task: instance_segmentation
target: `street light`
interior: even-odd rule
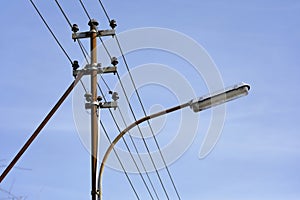
[[[204,96],[197,98],[192,100],[190,105],[191,109],[195,112],[197,112],[213,107],[224,103],[238,98],[247,95],[250,88],[250,85],[249,85],[245,83],[242,83],[226,88],[223,90]]]
[[[104,169],[105,164],[110,154],[114,147],[121,138],[130,130],[136,126],[146,121],[175,111],[189,106],[194,112],[198,112],[227,102],[238,98],[247,95],[251,85],[245,83],[241,83],[230,87],[229,87],[224,90],[220,91],[198,98],[192,100],[186,103],[164,110],[144,117],[134,122],[124,129],[113,141],[108,148],[104,156],[100,167],[98,179],[98,200],[102,200],[102,176]]]

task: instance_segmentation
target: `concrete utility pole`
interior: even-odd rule
[[[91,34],[90,38],[91,64],[90,62],[91,78],[91,112],[91,182],[91,190],[92,200],[96,200],[97,193],[96,191],[96,187],[97,165],[98,143],[98,121],[97,112],[98,108],[97,93],[97,30],[98,22],[94,20],[89,20],[91,21],[87,24],[90,26],[90,30]]]
[[[97,167],[98,145],[98,119],[99,121],[98,110],[100,108],[116,108],[117,104],[116,100],[118,99],[117,93],[113,93],[117,98],[113,98],[114,102],[101,102],[102,99],[103,98],[97,95],[97,75],[105,73],[116,73],[117,71],[116,64],[118,63],[115,57],[112,58],[112,66],[105,67],[101,67],[101,64],[97,63],[97,38],[104,36],[114,36],[116,31],[112,30],[97,30],[98,23],[95,19],[91,19],[88,24],[90,27],[90,31],[78,33],[76,32],[79,30],[78,26],[74,23],[72,30],[73,30],[72,39],[90,38],[90,56],[91,60],[89,65],[88,63],[83,69],[79,70],[75,69],[73,73],[75,77],[79,72],[85,75],[90,75],[90,93],[86,93],[84,96],[86,99],[85,109],[91,109],[91,192],[92,200],[96,200],[99,193],[97,190]]]

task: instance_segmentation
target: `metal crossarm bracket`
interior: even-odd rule
[[[104,103],[98,102],[91,102],[85,103],[85,109],[91,109],[92,106],[96,106],[103,109],[108,108],[112,108],[116,109],[118,106],[118,105],[117,101],[113,101],[111,102],[102,102]]]
[[[86,32],[72,33],[72,39],[77,40],[75,39],[87,38],[91,36],[91,32],[89,31]]]
[[[97,34],[98,37],[107,36],[114,36],[115,34],[115,30],[113,29],[109,29],[111,30],[99,30]]]
[[[72,33],[72,39],[77,40],[75,39],[90,38],[92,33],[91,31],[88,31],[84,32],[78,32]],[[115,34],[115,30],[111,29],[109,30],[101,30],[97,31],[97,37],[110,36],[114,36]]]
[[[114,75],[117,71],[117,67],[115,66],[110,66],[108,67],[103,67],[98,69],[98,73],[104,74],[105,73],[114,73]]]
[[[118,105],[117,101],[114,101],[110,102],[106,102],[100,103],[99,107],[100,105],[100,108],[112,108],[116,109],[118,106]]]
[[[94,106],[100,107],[99,106],[99,102],[96,101],[94,102],[85,103],[85,109],[91,109],[93,105]]]
[[[97,73],[100,74],[113,73],[113,74],[117,73],[117,67],[115,66],[101,67],[100,63],[99,65],[98,63],[95,67],[95,65],[91,65],[90,64],[86,65],[83,69],[78,70],[74,70],[73,72],[73,76],[75,76],[80,72],[82,72],[84,76],[85,75],[90,75],[93,70],[97,70]]]

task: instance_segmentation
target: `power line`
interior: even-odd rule
[[[143,112],[145,116],[147,115],[139,94],[137,89],[130,71],[129,68],[127,61],[124,54],[117,36],[117,34],[116,33],[115,37],[121,54],[126,67],[129,74],[130,78],[135,90],[135,94],[136,93],[140,104],[142,108]],[[155,143],[159,151],[161,157],[163,161],[165,167],[167,171],[169,177],[171,181],[176,193],[178,198],[180,199],[180,197],[178,191],[176,187],[173,179],[167,165],[162,153],[159,145],[155,135],[152,127],[149,121],[147,119],[147,122],[153,137],[155,141]],[[99,0],[99,2],[110,24],[112,22],[101,0]],[[169,197],[168,196],[165,189],[163,185],[162,185],[167,197]],[[158,171],[157,173],[160,180],[161,180]],[[152,159],[151,156],[150,152],[148,152],[151,159]],[[118,76],[120,82],[120,78],[118,74]],[[154,162],[153,164],[156,169]],[[133,114],[134,113],[132,109],[131,108]],[[143,139],[144,139],[142,134],[141,134]],[[129,100],[128,103],[130,106]],[[148,150],[147,144],[146,147]],[[125,90],[124,93],[126,93]],[[142,133],[141,130],[140,133]],[[138,127],[139,129],[139,126]],[[157,172],[157,169],[156,170]]]
[[[142,160],[137,147],[131,135],[129,133],[130,138],[136,152],[144,170],[148,179],[157,199],[159,199],[158,195],[156,191],[148,173],[144,164],[143,160]],[[152,199],[153,199],[153,197],[145,181],[133,156],[127,144],[126,140],[122,137],[123,140],[127,149],[130,154],[137,169],[142,178],[145,185]],[[120,133],[121,131],[118,124],[110,109],[110,113],[117,128]],[[110,58],[112,58],[105,44],[101,38],[99,37],[106,52]],[[124,117],[120,109],[118,109],[121,117],[122,117],[125,127],[127,127]],[[104,82],[109,91],[111,91],[104,78],[101,76],[102,81]],[[101,91],[100,87],[98,86],[100,90]],[[103,96],[104,96],[103,92],[102,95]]]
[[[129,69],[127,62],[123,53],[119,42],[117,37],[116,35],[116,40],[118,44],[120,50],[122,54],[123,59],[127,69],[130,75],[131,80],[136,92],[140,103],[142,107],[143,111],[146,117],[146,113],[140,97],[138,92],[136,89],[136,87]],[[167,166],[162,154],[161,150],[156,139],[152,128],[149,121],[147,121],[155,140],[156,146],[158,147],[159,151],[164,163],[167,170],[169,176],[172,182],[173,186],[174,187],[178,197],[180,198],[177,190],[173,180]],[[56,2],[63,14],[70,26],[72,25],[63,11],[57,0],[55,0]],[[85,12],[88,18],[91,20],[91,18],[86,9],[82,1],[80,0],[79,0],[81,5]],[[101,1],[99,0],[99,2],[101,6],[104,11],[106,16],[110,23],[110,19]],[[110,58],[111,58],[111,55],[110,55],[108,50],[104,44],[103,40],[99,37],[104,47]],[[79,45],[84,55],[85,55],[84,51],[83,50],[82,45],[80,42]],[[102,76],[101,77],[102,79],[106,85],[108,87],[107,83],[104,80]],[[163,184],[162,185],[162,186],[167,196],[168,198],[168,196],[164,187]],[[157,171],[157,173],[159,178],[161,182],[162,183],[160,176],[159,175]],[[154,166],[156,165],[153,162]],[[85,56],[86,60],[87,60],[86,56]],[[52,33],[51,29],[50,30]]]
[[[129,131],[128,133],[130,138],[136,152],[141,163],[143,168],[150,183],[151,187],[154,192],[157,199],[159,199],[158,195],[153,184],[151,180],[148,172],[147,171],[143,161],[142,160],[141,156],[135,143]],[[122,113],[120,109],[118,109],[119,111],[119,113],[125,126],[125,127],[129,127],[128,126]]]
[[[77,39],[77,42],[81,50],[82,54],[83,54],[85,59],[87,63],[89,63],[88,56],[89,55],[86,49],[83,45],[81,41],[79,40],[81,39]],[[72,25],[69,19],[64,11],[62,7],[58,1],[59,0],[55,0],[56,3],[64,17],[71,29],[72,29],[73,26]]]
[[[129,176],[126,171],[124,166],[121,161],[121,160],[118,155],[115,149],[113,149],[116,156],[126,176],[126,177],[130,184],[137,198],[139,199],[139,198],[136,191],[134,186]],[[143,182],[144,183],[146,187],[148,192],[152,199],[154,199],[143,177],[133,156],[131,152],[127,143],[123,137],[123,141],[132,158],[134,163],[138,170]],[[107,138],[110,144],[111,144],[111,141],[109,135],[108,135],[106,130],[104,126],[102,121],[100,119],[100,123],[103,130],[104,131]],[[119,132],[121,132],[121,131],[111,110],[110,108],[109,111],[109,112]],[[104,93],[99,84],[98,82],[97,84],[98,88],[100,92],[103,97],[104,101],[107,101],[105,97]]]
[[[129,147],[124,138],[123,139],[123,140],[132,158],[135,165],[136,165],[137,169],[138,170],[141,177],[146,187],[148,192],[152,199],[154,199],[148,186],[142,175],[134,158],[131,152]],[[110,114],[112,117],[115,124],[119,131],[120,133],[121,131],[121,130],[118,125],[115,118],[110,109],[109,110]],[[112,58],[110,54],[101,37],[99,37],[100,40],[106,51],[106,52],[110,58],[110,59]],[[109,91],[110,91],[110,89],[107,83],[103,77],[104,76],[100,75],[101,78],[104,83]],[[98,87],[105,101],[106,101],[105,96],[99,84],[98,83]],[[59,6],[66,19],[69,23],[70,26],[71,24],[66,15],[62,9],[61,6]],[[86,13],[89,18],[90,18],[88,13],[82,1],[80,1],[82,6]],[[85,91],[86,91],[84,84],[81,82],[82,85]],[[130,180],[129,181],[132,187],[133,186]],[[154,189],[156,195],[157,197],[157,194],[154,188],[152,189]],[[123,169],[125,173],[126,173],[125,169]],[[153,186],[153,184],[151,182],[152,188]],[[121,163],[120,163],[121,165],[123,164]],[[56,2],[58,3],[57,0]],[[102,123],[101,120],[100,122]],[[149,180],[151,181],[150,178]]]
[[[104,42],[100,36],[99,38],[104,48],[110,59],[112,59],[112,57],[107,48]]]
[[[51,110],[46,116],[44,119],[31,136],[26,142],[3,172],[0,177],[0,184],[2,181],[14,166],[16,163],[25,152],[35,139],[44,127],[64,101],[71,92],[81,78],[83,74],[79,73],[76,78],[71,84],[62,96]],[[42,20],[56,41],[57,43],[61,48],[69,60],[71,64],[73,64],[72,60],[70,58],[56,37],[45,20],[32,0],[30,0],[31,3]]]
[[[102,8],[102,9],[104,12],[108,20],[108,22],[111,22],[110,18],[101,0],[98,0]]]
[[[89,93],[88,92],[82,80],[80,80],[80,82],[85,92],[85,93]]]
[[[162,180],[155,163],[153,157],[152,157],[148,146],[142,132],[140,128],[140,126],[137,126],[138,129],[142,139],[144,145],[150,158],[152,164],[154,168],[160,183],[167,198],[168,200],[169,198],[169,197],[165,187]],[[121,86],[123,92],[126,100],[128,104],[135,121],[137,121],[137,119],[134,113],[132,106],[130,102],[124,86],[121,80],[119,73],[117,71],[117,76]]]
[[[113,150],[124,172],[126,177],[127,177],[127,181],[128,180],[130,185],[134,192],[136,197],[138,198],[136,199],[140,199],[138,194],[137,193],[137,192],[130,178],[123,165],[120,158],[117,153],[115,149],[113,147]],[[100,124],[107,138],[108,139],[110,144],[111,144],[111,141],[105,128],[101,120],[100,119]],[[100,195],[102,195],[101,193]]]
[[[52,30],[51,29],[38,9],[35,4],[32,0],[29,0],[42,20],[45,25],[55,40],[56,42],[64,53],[70,62],[72,65],[73,63],[70,57],[59,41]]]
[[[72,28],[72,25],[70,21],[66,15],[62,8],[57,0],[55,0],[56,3],[62,13],[67,21],[70,27]]]
[[[161,178],[154,161],[150,153],[150,151],[139,126],[138,127],[139,131],[142,138],[145,146],[150,157],[152,163],[154,167],[159,180],[162,187],[167,198],[169,199],[166,189]],[[120,83],[128,104],[129,104],[131,112],[136,122],[137,119],[135,115],[126,92],[119,75],[117,71],[117,75]],[[128,71],[129,71],[131,77],[131,75],[128,65],[123,52],[120,45],[120,44],[116,37],[117,42],[125,64]],[[111,22],[111,21],[101,1],[99,0],[99,2],[106,15],[109,22]],[[106,52],[110,58],[112,58],[109,52],[102,39],[100,37],[103,46]],[[137,151],[136,145],[135,144],[132,138],[130,137],[133,143],[136,150]],[[146,170],[144,165],[143,162],[142,162],[145,172]],[[132,77],[131,78],[133,83],[134,83]],[[153,185],[150,179],[151,185]],[[157,193],[155,191],[156,196],[157,196]],[[154,192],[155,190],[153,186],[153,188]],[[143,160],[140,157],[141,161]],[[117,37],[117,35],[114,36]],[[135,90],[137,91],[136,88]],[[155,137],[154,133],[153,134]],[[135,84],[134,85],[135,87]],[[141,101],[140,102],[141,104]]]
[[[152,200],[153,199],[154,199],[148,186],[138,166],[136,161],[135,160],[131,151],[124,137],[122,137],[122,139],[135,165],[144,184]],[[118,132],[121,132],[122,131],[119,126],[115,118],[115,117],[112,112],[110,108],[109,111],[109,112],[118,130]],[[100,91],[105,101],[106,101],[106,99],[102,90],[100,87],[99,83],[98,86],[98,88]],[[140,158],[141,162],[143,161]],[[143,166],[145,165],[142,162]],[[152,181],[151,184],[153,187]],[[125,170],[124,172],[126,173]],[[150,178],[149,180],[151,181]],[[135,147],[135,144],[134,145]]]
[[[77,41],[82,53],[83,53],[85,59],[88,65],[88,63],[89,63],[87,50],[85,48],[82,43],[78,38]]]
[[[144,170],[152,188],[157,198],[158,199],[159,199],[158,195],[152,182],[144,164],[143,160],[142,160],[137,147],[131,135],[129,134],[131,141],[133,145],[141,163]],[[110,58],[111,60],[112,58],[112,57],[108,50],[108,49],[105,44],[101,38],[100,36],[99,38],[106,52]],[[127,126],[127,125],[125,121],[124,117],[120,109],[118,109],[121,117],[125,126],[126,128]],[[101,75],[101,77],[102,81],[104,82],[109,91],[110,91],[110,89],[105,80]],[[126,90],[125,92],[124,87],[122,87],[123,89],[124,94],[127,96],[126,94]],[[116,121],[114,120],[117,127],[118,127],[118,125]],[[132,108],[131,110],[134,116],[134,114]],[[121,82],[121,80],[119,77],[119,81]],[[112,117],[114,118],[114,117],[111,112]],[[120,133],[121,130],[118,128]],[[159,174],[158,176],[161,181]],[[142,132],[141,134],[143,138]],[[123,85],[122,82],[121,85]],[[123,137],[122,139],[124,140]],[[108,18],[109,20],[109,17]],[[128,97],[127,98],[128,100]],[[141,129],[140,131],[141,132]],[[127,147],[127,144],[126,145]]]
[[[86,7],[85,7],[83,2],[81,1],[83,0],[79,0],[79,1],[81,5],[84,10],[85,13],[89,19],[90,21],[91,19],[91,18],[87,11]]]
[[[143,161],[141,157],[137,147],[131,135],[129,134],[130,139],[132,143],[140,161],[145,172],[152,189],[154,192],[157,199],[159,199],[158,195],[153,184],[147,171]],[[130,150],[131,149],[129,149],[125,139],[122,137],[123,140],[135,164],[139,173],[141,174],[139,169],[135,161],[134,156],[133,158]],[[99,37],[103,46],[106,51],[106,52],[110,58],[111,60],[112,58],[112,57],[109,52],[108,49],[102,39]],[[117,126],[119,132],[121,132],[121,130],[118,125],[110,109],[110,113],[116,126]],[[126,128],[127,126],[124,117],[120,109],[118,109],[121,117],[125,126]],[[101,75],[101,78],[104,83],[108,89],[110,92],[111,90],[103,77]],[[146,186],[148,191],[153,199],[153,197],[146,183],[145,182],[143,177],[142,176],[143,182],[144,182]],[[100,90],[101,92],[101,88],[98,86]],[[104,96],[103,92],[102,95]]]
[[[139,103],[140,103],[142,109],[145,116],[147,116],[144,105],[143,104],[140,96],[134,81],[131,73],[129,69],[129,67],[126,59],[122,49],[119,41],[117,35],[115,35],[115,38],[124,62],[127,70],[129,74],[132,84],[135,90],[136,95],[137,95]],[[176,186],[171,174],[165,160],[160,147],[157,140],[152,127],[149,120],[147,120],[148,125],[150,129],[152,135],[154,139],[156,145],[158,149],[163,162],[169,177],[172,183],[174,189],[179,200],[180,198],[179,193]]]
[[[155,189],[147,171],[138,151],[137,147],[134,142],[131,135],[130,134],[130,138],[138,155],[139,159],[140,160],[145,172],[146,172],[147,176],[152,188],[155,193],[156,197],[159,199],[158,195]],[[135,160],[133,156],[125,139],[122,137],[123,140],[127,149],[131,156],[135,165],[136,166],[139,173],[152,199],[154,199],[141,173]],[[101,37],[99,37],[100,40],[106,52],[110,59],[112,59],[112,57],[107,48]],[[117,123],[115,118],[111,111],[112,110],[109,110],[115,124],[119,132],[121,132],[121,130],[119,127],[118,123]],[[110,89],[104,78],[101,75],[101,78],[104,83],[110,92]],[[105,12],[105,13],[109,21],[111,21],[110,20],[106,11]],[[99,1],[102,7],[104,8],[102,3],[103,2]],[[101,92],[104,99],[105,99],[103,92]],[[121,114],[123,118],[123,116],[119,108],[120,115]],[[99,90],[101,91],[101,89],[99,85],[98,86]],[[159,178],[161,182],[161,178],[159,176]],[[166,191],[163,185],[165,193]],[[124,122],[125,124],[126,127],[126,122]],[[124,121],[124,118],[123,119]]]

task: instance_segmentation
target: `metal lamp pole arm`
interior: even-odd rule
[[[102,200],[102,176],[104,169],[104,167],[108,157],[116,144],[127,132],[136,126],[143,122],[166,114],[189,106],[194,112],[198,112],[209,108],[214,107],[227,102],[238,98],[247,95],[251,85],[244,83],[240,83],[235,85],[205,96],[194,99],[186,103],[164,110],[142,118],[131,124],[120,133],[113,141],[110,145],[105,154],[102,161],[100,168],[98,179],[98,200]]]
[[[116,144],[127,132],[136,126],[148,120],[164,115],[168,113],[173,112],[186,107],[190,106],[191,102],[189,100],[189,102],[161,111],[144,117],[138,120],[131,124],[122,131],[113,141],[110,145],[105,154],[102,161],[100,168],[98,179],[98,188],[99,194],[98,199],[101,200],[102,200],[102,176],[104,169],[104,167],[108,157]]]

